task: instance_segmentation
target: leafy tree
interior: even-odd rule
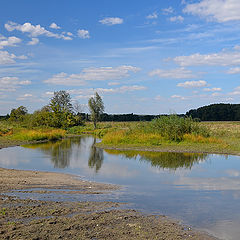
[[[54,95],[51,99],[50,104],[50,108],[51,108],[53,112],[72,112],[73,107],[71,103],[71,99],[70,94],[63,90],[55,92],[54,91]]]
[[[91,118],[94,124],[94,128],[96,129],[97,122],[100,120],[101,116],[102,113],[103,115],[104,108],[104,104],[100,95],[96,92],[94,97],[91,97],[88,102],[89,109],[91,114]]]
[[[61,127],[65,128],[70,126],[74,126],[75,124],[74,118],[72,110],[73,110],[73,106],[72,106],[70,94],[65,91],[61,90],[61,91],[54,92],[54,96],[51,98],[49,106],[53,113],[52,116],[52,126],[61,128]]]
[[[22,106],[21,106],[16,109],[12,109],[11,111],[9,120],[11,121],[15,121],[19,122],[23,121],[28,112],[26,107]]]

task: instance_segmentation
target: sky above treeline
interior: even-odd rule
[[[74,102],[78,102],[86,106],[89,98],[97,91],[103,98],[106,113],[134,113],[141,114],[184,113],[190,109],[214,103],[240,103],[240,0],[173,0],[169,1],[151,0],[123,0],[119,1],[107,0],[90,0],[86,1],[76,0],[43,0],[39,1],[19,0],[1,1],[0,16],[0,116],[9,113],[11,109],[23,105],[31,112],[40,108],[49,103],[54,91],[65,90],[69,92]]]

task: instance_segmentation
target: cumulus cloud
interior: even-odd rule
[[[76,95],[76,98],[82,98],[80,99],[88,98],[92,97],[96,91],[101,94],[113,94],[118,93],[122,94],[127,92],[140,91],[145,90],[146,88],[145,86],[137,85],[123,85],[123,86],[115,88],[94,88],[96,89],[91,88],[85,89],[81,89],[77,90],[77,89],[68,90],[69,93],[73,95]]]
[[[28,85],[31,84],[31,81],[26,80],[24,81],[19,80],[19,78],[17,77],[1,77],[0,80],[0,91],[3,92],[11,92],[16,91],[16,89],[20,86],[24,85]]]
[[[240,72],[240,67],[234,67],[236,68],[231,68],[226,72],[229,74],[239,74]]]
[[[184,20],[184,18],[183,17],[179,15],[180,16],[174,16],[169,18],[170,21],[173,22],[183,22]]]
[[[162,9],[163,14],[167,15],[173,13],[174,11],[174,10],[170,5],[170,7]]]
[[[240,9],[240,1],[238,0],[201,0],[200,2],[187,4],[183,11],[187,13],[200,16],[209,20],[213,20],[219,22],[225,22],[235,20],[240,20],[240,13],[239,15]]]
[[[2,36],[0,40],[0,49],[3,49],[1,48],[12,46],[10,47],[14,46],[18,46],[16,44],[21,42],[22,41],[21,39],[14,36],[6,38]]]
[[[11,64],[15,63],[16,62],[15,59],[27,59],[27,57],[23,55],[19,56],[14,55],[16,54],[11,54],[6,51],[0,51],[0,65]]]
[[[236,50],[228,51],[226,51],[225,50],[218,53],[208,54],[204,54],[196,53],[192,55],[186,56],[178,56],[173,59],[176,63],[183,67],[188,66],[198,66],[202,65],[219,66],[223,66],[240,65],[240,51]]]
[[[87,68],[83,69],[81,73],[68,75],[68,74],[63,72],[55,75],[51,78],[44,81],[44,82],[53,84],[62,85],[67,85],[78,86],[85,85],[87,81],[95,81],[116,80],[121,79],[127,77],[128,77],[130,72],[134,72],[135,73],[140,70],[139,68],[132,66],[126,66],[128,65],[124,66],[115,67],[115,68],[111,67],[89,68]]]
[[[49,27],[53,29],[61,29],[61,27],[57,25],[57,24],[53,22]]]
[[[156,69],[154,70],[149,73],[150,76],[155,76],[155,75],[161,78],[165,78],[180,79],[192,78],[196,77],[192,72],[192,71],[186,69],[182,67],[183,68],[171,69],[170,70]]]
[[[179,95],[172,95],[171,98],[176,99],[182,100],[186,100],[187,98],[184,97]]]
[[[145,17],[148,19],[157,19],[158,18],[158,14],[155,12],[151,14],[150,14],[147,16]]]
[[[204,88],[203,90],[207,92],[213,92],[222,91],[222,89],[220,88],[215,87],[211,88]]]
[[[83,39],[87,39],[90,38],[90,35],[88,30],[80,29],[79,28],[78,32],[77,32],[79,37]]]
[[[99,20],[100,23],[106,25],[110,26],[112,25],[121,24],[123,23],[123,19],[118,17],[109,17],[105,18],[101,20]]]
[[[29,100],[30,97],[32,100],[33,95],[28,93],[21,95],[16,99],[21,101],[25,100]]]
[[[109,82],[108,84],[109,86],[113,86],[120,85],[120,83],[118,82]]]
[[[63,34],[57,34],[49,31],[39,25],[32,25],[31,23],[27,22],[23,24],[22,25],[14,22],[9,21],[4,25],[6,29],[10,32],[16,30],[20,31],[23,33],[27,33],[32,37],[44,36],[58,38],[58,39],[71,40],[72,38]]]
[[[229,95],[240,95],[240,86],[237,87],[233,90],[235,91],[230,92]]]
[[[207,82],[203,80],[198,80],[200,81],[188,81],[181,83],[177,84],[178,87],[191,88],[198,88],[202,87],[207,86]]]
[[[28,45],[35,45],[39,43],[39,39],[37,38],[32,38],[32,40],[28,42]]]

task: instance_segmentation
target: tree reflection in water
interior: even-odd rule
[[[104,157],[103,150],[99,148],[95,148],[96,139],[92,137],[78,137],[76,138],[70,138],[55,142],[49,142],[40,144],[28,145],[24,147],[30,148],[39,149],[44,152],[48,155],[51,156],[51,160],[55,168],[65,168],[70,166],[70,158],[79,159],[86,154],[86,157],[89,153],[88,162],[88,167],[94,169],[96,173],[101,169],[103,163]],[[122,156],[129,159],[137,159],[140,161],[145,161],[150,162],[153,167],[164,169],[176,170],[179,168],[191,169],[193,165],[198,163],[207,159],[208,154],[188,153],[166,152],[156,152],[132,151],[104,150],[109,154]]]
[[[46,154],[51,156],[51,160],[54,165],[54,168],[65,168],[69,166],[72,153],[73,145],[81,146],[81,138],[68,138],[66,139],[54,142],[48,142],[40,144],[25,145],[24,147],[36,149],[40,149],[42,151]]]
[[[104,159],[103,150],[104,149],[97,148],[95,147],[96,141],[96,139],[94,139],[94,141],[91,147],[88,163],[88,166],[91,168],[95,168],[95,172],[97,173],[100,169],[102,165]]]
[[[103,150],[95,147],[96,142],[96,138],[91,138],[89,143],[89,137],[78,137],[76,138],[69,138],[54,142],[48,142],[39,144],[25,145],[26,148],[39,149],[47,155],[51,156],[51,160],[55,168],[65,168],[69,167],[70,163],[70,159],[74,158],[75,159],[81,159],[81,150],[89,151],[88,167],[92,168],[96,168],[95,169],[96,174],[100,169],[102,165],[104,159]]]
[[[152,166],[157,167],[163,169],[176,170],[179,168],[191,169],[193,165],[205,160],[206,160],[208,154],[201,153],[188,153],[166,152],[156,152],[128,151],[108,150],[104,150],[110,154],[121,155],[127,158],[131,159],[135,159],[139,158],[139,161],[145,161],[150,162]]]

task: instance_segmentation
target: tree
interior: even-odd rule
[[[70,94],[63,90],[55,92],[54,91],[54,96],[52,97],[50,102],[50,106],[53,112],[72,112],[73,107],[71,103],[71,99]]]
[[[104,104],[102,100],[102,99],[97,92],[96,92],[94,97],[91,97],[88,102],[89,109],[91,114],[91,118],[94,124],[94,128],[96,129],[97,122],[100,120],[101,114],[103,114],[104,108]]]
[[[20,122],[23,121],[28,112],[26,107],[22,106],[21,106],[16,109],[12,109],[11,111],[9,120],[12,121],[16,121]]]
[[[53,113],[52,118],[52,126],[61,128],[61,127],[65,128],[76,125],[75,124],[75,119],[73,113],[73,106],[72,106],[70,94],[63,90],[55,92],[54,91],[54,96],[51,98],[49,106]]]

